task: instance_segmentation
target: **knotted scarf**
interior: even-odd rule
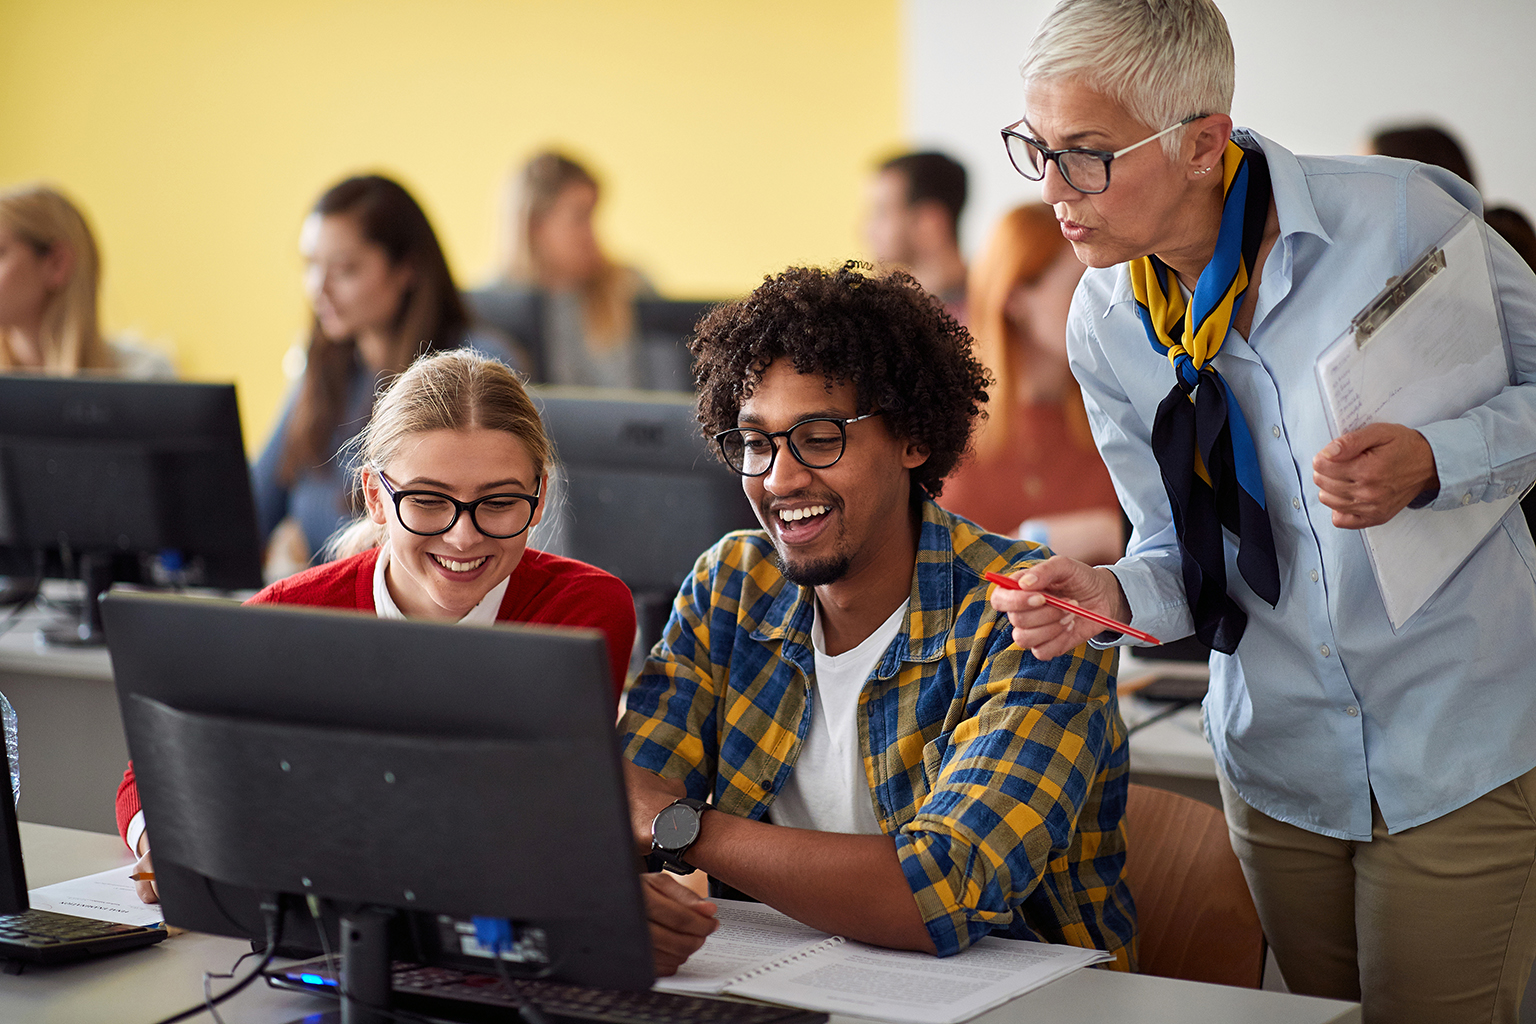
[[[1138,312],[1154,350],[1169,358],[1176,382],[1157,410],[1151,440],[1171,506],[1180,549],[1183,581],[1199,639],[1213,649],[1232,654],[1246,629],[1247,615],[1228,594],[1222,526],[1239,537],[1238,570],[1251,589],[1273,607],[1280,592],[1278,568],[1256,451],[1246,420],[1226,382],[1212,366],[1248,287],[1263,236],[1271,195],[1267,163],[1261,151],[1244,149],[1229,139],[1222,157],[1224,202],[1216,248],[1187,303],[1170,268],[1154,255],[1130,261],[1130,274]]]

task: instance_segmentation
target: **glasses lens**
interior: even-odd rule
[[[1058,164],[1069,185],[1077,191],[1090,194],[1103,191],[1107,185],[1107,162],[1098,156],[1088,154],[1067,152],[1060,155]]]
[[[1040,180],[1043,176],[1044,159],[1039,149],[1022,137],[1014,134],[1006,134],[1004,138],[1010,160],[1018,173],[1030,180]]]
[[[800,461],[809,468],[826,468],[836,463],[844,452],[845,436],[842,424],[834,420],[807,420],[794,426],[789,436],[789,441]]]
[[[512,495],[492,495],[481,501],[475,508],[474,517],[477,528],[487,536],[500,539],[510,538],[519,534],[528,527],[533,511],[533,505],[524,497]]]
[[[406,529],[414,533],[431,535],[446,531],[454,521],[456,508],[446,497],[428,493],[403,494],[398,503],[399,516]]]
[[[755,476],[766,473],[772,462],[775,442],[764,433],[756,430],[738,428],[724,432],[719,437],[720,448],[728,466],[735,471],[744,475]]]

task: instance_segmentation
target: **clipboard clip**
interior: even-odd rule
[[[1443,248],[1437,247],[1427,252],[1402,275],[1389,279],[1385,288],[1352,319],[1351,328],[1357,348],[1363,348],[1377,330],[1385,324],[1405,303],[1415,293],[1447,266]]]

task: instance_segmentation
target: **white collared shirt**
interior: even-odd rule
[[[386,574],[391,555],[390,545],[386,542],[381,545],[373,576],[373,596],[377,618],[386,619],[403,619],[407,617],[398,607],[388,589]],[[510,582],[510,573],[458,622],[462,624],[481,625],[491,625],[495,623],[497,614]]]

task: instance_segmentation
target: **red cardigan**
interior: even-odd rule
[[[633,598],[627,586],[611,574],[583,562],[528,548],[513,573],[495,619],[500,622],[596,627],[606,635],[616,703],[622,694],[636,627]],[[246,604],[290,604],[374,612],[373,579],[380,549],[374,548],[355,556],[314,567],[270,585],[249,599]],[[116,816],[120,834],[126,840],[128,825],[141,807],[131,762],[120,784],[116,800]]]

